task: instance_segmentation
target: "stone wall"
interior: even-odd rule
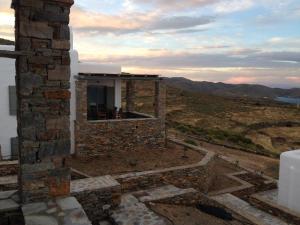
[[[3,161],[1,162],[0,163],[0,177],[3,176],[9,176],[18,174],[18,172],[19,166],[18,161]]]
[[[76,121],[75,126],[75,135],[76,155],[83,157],[92,157],[111,153],[113,151],[130,151],[136,148],[145,148],[145,150],[153,148],[157,149],[165,147],[165,133],[160,119],[154,118],[146,118],[144,119],[135,119],[115,120],[99,121],[95,122],[89,121],[82,122]]]
[[[170,168],[158,170],[150,171],[135,173],[131,173],[123,175],[113,177],[121,184],[122,192],[125,193],[146,189],[157,187],[159,186],[171,184],[177,187],[185,189],[186,188],[193,188],[204,193],[208,191],[213,180],[215,176],[214,168],[215,164],[215,154],[211,153],[207,153],[205,157],[198,163],[191,165],[185,166],[181,166]]]
[[[76,155],[82,157],[93,157],[105,154],[110,154],[111,151],[129,151],[138,148],[156,148],[154,149],[164,148],[166,139],[164,118],[143,118],[129,119],[113,120],[91,121],[87,121],[87,89],[88,81],[84,80],[78,80],[76,83],[76,97],[77,119],[75,122],[75,141]],[[129,86],[132,93],[132,82]]]
[[[120,204],[121,194],[120,188],[120,184],[113,179],[113,178],[109,176],[100,177],[88,178],[80,180],[72,181],[71,186],[71,195],[75,197],[80,203],[83,207],[88,217],[94,224],[98,224],[102,220],[109,216],[109,210],[115,208]]]
[[[47,199],[52,197],[68,195],[70,187],[70,169],[65,167],[65,156],[70,155],[70,134],[69,125],[70,103],[69,81],[70,77],[70,59],[69,52],[70,46],[69,15],[73,0],[14,0],[11,6],[15,9],[16,23],[15,21],[16,50],[25,53],[21,56],[17,57],[16,64],[16,81],[18,104],[18,110],[17,114],[18,124],[20,171],[19,183],[21,197],[24,202],[38,201]]]

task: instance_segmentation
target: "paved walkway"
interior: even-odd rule
[[[287,223],[267,213],[252,206],[248,203],[236,197],[231,194],[223,194],[225,195],[221,195],[213,197],[212,198],[221,204],[235,212],[245,218],[258,225],[287,225]]]
[[[147,202],[156,201],[162,199],[172,198],[174,197],[197,192],[196,190],[192,188],[186,189],[181,189],[176,187],[172,185],[168,185],[164,186],[147,190],[139,191],[132,194],[137,197],[142,202]]]
[[[121,204],[118,209],[113,212],[112,217],[112,218],[117,225],[170,225],[170,223],[163,218],[152,211],[143,203],[139,202],[139,200],[132,195],[130,194],[125,194],[127,195],[123,195],[121,200]]]

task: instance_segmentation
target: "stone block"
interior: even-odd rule
[[[48,40],[38,39],[32,38],[32,48],[35,49],[42,49],[46,48],[46,49],[50,47],[50,41]]]
[[[69,197],[65,198],[60,198],[56,200],[57,203],[59,207],[63,210],[69,210],[74,209],[82,207],[81,206],[78,202],[74,197]]]
[[[69,81],[70,77],[70,67],[68,66],[64,66],[56,65],[54,69],[52,70],[48,70],[48,80],[52,80],[65,81]]]
[[[63,13],[60,8],[62,8],[58,6],[58,10],[56,11],[49,11],[45,10],[41,11],[34,11],[32,14],[32,20],[37,21],[43,21],[57,23],[69,23],[69,14],[67,13]]]
[[[68,50],[70,49],[70,44],[69,40],[53,40],[52,43],[52,47],[53,49]]]
[[[66,90],[57,90],[55,91],[45,91],[44,94],[45,98],[50,99],[62,99],[66,100],[70,99],[71,95],[70,91]]]
[[[52,39],[53,37],[53,28],[47,25],[49,24],[42,22],[27,22],[29,23],[24,22],[20,22],[19,34],[24,37],[33,37],[45,39]]]
[[[45,141],[54,140],[58,137],[58,130],[49,130],[45,131],[42,131],[38,133],[37,134],[37,140],[41,141]]]
[[[38,9],[42,9],[44,4],[43,5],[43,1],[41,0],[19,0],[18,2],[20,6],[25,6]]]
[[[29,57],[28,58],[28,62],[34,64],[41,64],[45,65],[49,64],[53,64],[53,59],[52,57],[44,56],[31,56]]]
[[[70,124],[68,117],[62,117],[58,118],[48,119],[46,121],[46,129],[49,130],[54,129],[58,129],[65,130],[69,128],[69,124]]]
[[[23,37],[19,37],[18,46],[19,49],[24,51],[28,51],[31,50],[31,42],[30,38]]]

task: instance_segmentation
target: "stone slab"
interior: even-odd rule
[[[25,221],[25,225],[92,225],[82,207],[74,197],[67,197],[65,198],[58,198],[54,200],[51,200],[47,202],[42,202],[27,204],[22,207],[22,211],[24,216]]]
[[[75,193],[78,192],[95,190],[108,189],[116,187],[120,187],[120,184],[111,176],[103,176],[99,177],[87,178],[85,179],[75,180],[71,182],[71,193]]]
[[[17,182],[17,176],[3,176],[5,177],[0,177],[0,185],[11,184],[16,184]]]
[[[249,220],[255,224],[260,225],[288,225],[287,223],[278,218],[259,209],[252,206],[248,203],[236,197],[231,194],[223,194],[225,195],[221,195],[213,197],[211,198],[218,202],[241,216]]]
[[[7,199],[8,199],[18,191],[16,190],[12,190],[10,191],[6,191],[0,192],[0,200]]]
[[[126,194],[128,195],[123,195],[122,198],[121,204],[118,209],[114,210],[112,215],[112,219],[113,219],[115,224],[118,225],[133,225],[137,224],[144,225],[169,225],[169,223],[162,217],[158,215],[152,211],[143,203],[139,202],[137,198],[130,194]]]
[[[168,185],[164,186],[147,190],[140,191],[133,194],[134,195],[138,197],[141,202],[148,202],[160,200],[164,199],[171,198],[178,196],[180,196],[191,193],[196,193],[198,192],[194,189],[193,188],[185,189],[178,188],[172,185]]]
[[[81,207],[81,206],[78,202],[74,197],[66,197],[68,198],[63,198],[57,199],[57,203],[59,207],[63,210],[68,210],[77,209]]]
[[[4,200],[0,200],[0,213],[3,212],[7,212],[11,211],[16,210],[20,207],[19,204],[18,204],[14,201],[11,199],[6,199]]]

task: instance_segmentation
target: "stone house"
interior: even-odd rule
[[[127,150],[137,147],[153,147],[158,148],[163,147],[165,139],[165,88],[162,79],[156,75],[134,75],[122,72],[121,66],[113,64],[105,64],[86,62],[80,62],[78,52],[72,48],[72,34],[71,37],[70,64],[70,90],[71,94],[70,105],[70,117],[71,153],[82,156],[93,156],[101,154],[107,151],[122,149]],[[18,150],[17,132],[15,80],[15,59],[4,58],[0,58],[0,72],[1,86],[3,93],[0,97],[0,121],[3,127],[0,131],[0,141],[1,151],[3,159],[16,159]],[[136,81],[151,81],[155,84],[154,109],[155,115],[153,116],[137,113],[134,108],[135,86]],[[126,107],[122,108],[122,84],[126,86]],[[13,50],[14,46],[0,46],[0,50]]]

